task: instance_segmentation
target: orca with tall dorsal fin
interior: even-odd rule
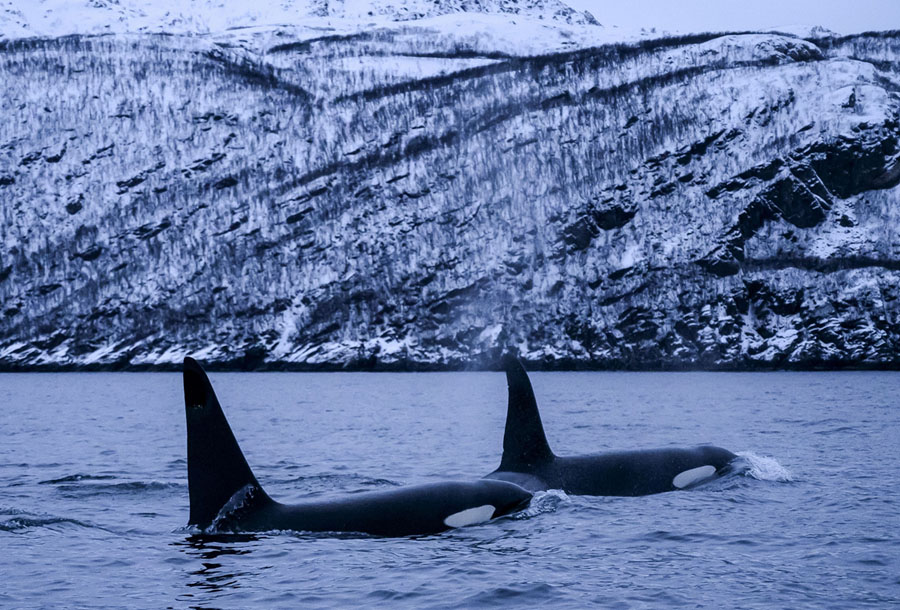
[[[516,357],[507,354],[503,361],[508,383],[509,399],[500,467],[485,478],[513,482],[531,491],[558,489],[577,495],[620,496],[640,496],[687,488],[729,472],[736,455],[724,448],[708,445],[685,448],[666,448],[609,452],[568,457],[555,456],[548,444],[531,384],[523,365]]]
[[[532,497],[531,493],[512,483],[488,480],[442,482],[352,495],[347,498],[290,505],[281,504],[268,496],[252,472],[233,434],[207,376],[200,365],[191,358],[185,358],[183,375],[187,430],[187,456],[190,505],[189,525],[220,532],[288,530],[319,532],[348,532],[387,536],[404,536],[434,534],[449,529],[482,522],[514,512],[526,506]]]

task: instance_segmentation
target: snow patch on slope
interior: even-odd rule
[[[203,34],[247,27],[281,25],[308,25],[314,27],[329,27],[332,21],[346,21],[369,27],[397,21],[407,21],[460,12],[509,14],[564,24],[596,24],[596,20],[588,13],[581,13],[557,0],[527,0],[516,2],[501,0],[482,0],[478,2],[463,0],[375,0],[255,0],[251,3],[238,0],[65,0],[35,0],[27,3],[16,0],[2,0],[0,12],[0,37],[13,38],[36,36],[52,37],[71,34],[86,34],[156,32]]]

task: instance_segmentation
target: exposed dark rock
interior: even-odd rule
[[[760,210],[766,207],[788,222],[800,228],[806,228],[815,226],[823,221],[830,207],[830,203],[818,195],[803,181],[794,176],[789,176],[775,182],[761,195],[761,199],[764,203],[759,206]],[[808,180],[813,181],[813,188],[822,184],[814,175]]]
[[[842,214],[838,221],[839,224],[844,227],[852,227],[857,225],[851,218],[849,218],[846,214]]]
[[[19,165],[27,166],[41,159],[42,157],[42,151],[37,151],[29,154],[22,158]]]
[[[119,194],[122,194],[126,192],[131,188],[137,186],[145,181],[154,173],[165,167],[165,162],[159,162],[154,166],[141,172],[138,174],[130,178],[116,182],[116,186],[119,187]]]
[[[45,340],[38,340],[34,342],[34,345],[40,349],[49,351],[59,346],[69,338],[65,332],[60,331]]]
[[[96,245],[85,251],[76,253],[75,256],[85,261],[92,261],[97,259],[103,253],[103,248]]]
[[[617,327],[623,334],[626,340],[632,343],[656,338],[659,329],[659,325],[655,323],[653,312],[646,308],[638,307],[632,307],[625,310],[619,317]]]
[[[79,197],[75,200],[73,200],[66,204],[65,208],[68,214],[72,215],[76,214],[83,209],[83,195],[79,195]]]
[[[116,185],[121,189],[127,189],[136,186],[140,184],[146,180],[146,176],[142,174],[138,175],[128,179],[116,182]]]
[[[696,262],[705,270],[719,277],[725,277],[737,274],[740,270],[740,263],[738,259],[730,246],[720,246]]]
[[[882,189],[896,186],[900,180],[900,169],[898,143],[900,132],[895,121],[883,126],[862,130],[855,138],[843,137],[832,143],[820,143],[801,150],[797,154],[808,160],[809,164],[821,178],[827,188],[841,198],[846,198],[870,189]]]
[[[39,295],[44,296],[54,292],[62,287],[62,285],[58,283],[53,283],[40,286],[37,290]]]
[[[228,176],[218,181],[213,185],[215,189],[219,190],[236,186],[238,184],[238,180],[232,176]]]
[[[720,130],[708,136],[702,140],[682,149],[677,152],[676,160],[681,165],[686,165],[695,159],[705,154],[709,147],[713,143],[725,134],[725,130]]]
[[[856,94],[855,89],[850,95],[847,101],[841,107],[848,108],[855,108],[856,104]]]
[[[288,216],[284,221],[288,224],[292,224],[298,222],[311,212],[313,211],[313,208],[310,206]]]
[[[45,157],[45,161],[49,163],[57,163],[62,160],[66,152],[66,147],[64,144],[56,154],[49,155]]]
[[[192,171],[199,172],[206,171],[209,167],[225,158],[225,153],[214,153],[211,157],[194,161],[190,168]]]
[[[164,230],[172,226],[171,221],[166,219],[155,225],[149,223],[134,230],[134,235],[141,239],[145,240],[154,237]]]
[[[676,182],[668,182],[653,190],[650,194],[651,198],[669,195],[675,191],[677,187]]]
[[[636,214],[638,208],[622,203],[617,203],[609,200],[600,204],[590,204],[580,214],[574,222],[564,229],[563,238],[570,251],[582,250],[588,247],[593,239],[599,234],[601,230],[608,231],[619,228],[627,224]]]

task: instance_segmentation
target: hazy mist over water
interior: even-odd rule
[[[188,512],[181,375],[134,373],[0,375],[0,539],[1,607],[241,607],[382,605],[393,607],[531,606],[837,608],[883,607],[900,602],[900,535],[898,529],[900,418],[896,403],[900,382],[897,373],[840,373],[532,373],[550,445],[560,454],[710,442],[751,456],[751,475],[733,476],[690,491],[635,498],[575,497],[556,492],[540,493],[523,515],[414,540],[316,536],[293,533],[211,539],[198,538],[184,528]],[[502,373],[329,374],[237,373],[210,376],[233,429],[261,484],[278,500],[291,501],[453,478],[481,477],[499,464],[506,404],[506,385]]]

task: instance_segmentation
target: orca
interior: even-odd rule
[[[485,521],[514,512],[527,506],[533,494],[512,483],[497,480],[449,481],[356,494],[343,498],[290,505],[279,503],[268,496],[252,472],[233,434],[206,373],[193,358],[184,359],[183,377],[187,430],[187,459],[190,512],[188,525],[216,532],[252,532],[282,530],[315,532],[356,533],[395,537],[432,534]]]
[[[640,496],[688,488],[728,472],[736,455],[723,448],[707,445],[684,448],[665,448],[617,451],[567,457],[556,456],[551,450],[546,438],[531,383],[521,362],[515,356],[505,356],[503,361],[508,385],[508,406],[500,467],[484,478],[511,482],[533,491],[556,489],[575,495],[614,496]]]

